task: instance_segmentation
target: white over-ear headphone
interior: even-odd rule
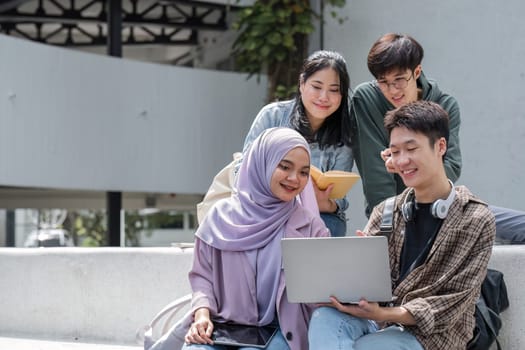
[[[451,190],[446,200],[438,199],[432,204],[431,209],[431,214],[436,218],[445,219],[448,213],[448,211],[454,200],[456,193],[454,186],[451,180],[448,180],[451,186]],[[414,190],[412,189],[407,195],[403,204],[401,208],[403,218],[406,222],[411,221],[415,218],[414,201]]]
[[[451,186],[451,189],[449,194],[446,200],[440,199],[436,200],[432,205],[431,210],[431,214],[435,217],[441,219],[445,219],[448,213],[448,211],[450,207],[454,200],[456,192],[454,186],[454,185],[451,180],[448,180]]]

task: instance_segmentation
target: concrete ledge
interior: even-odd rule
[[[96,350],[139,350],[143,347],[135,346],[130,346],[112,345],[96,343],[85,343],[63,342],[44,340],[0,337],[0,345],[2,349],[23,350]]]
[[[503,349],[508,350],[521,350],[525,349],[525,299],[523,298],[525,287],[525,275],[523,271],[523,266],[525,266],[525,245],[496,245],[494,247],[491,259],[488,266],[503,272],[507,288],[510,305],[509,309],[502,313],[503,326],[498,338]]]
[[[192,260],[192,250],[176,248],[34,248],[18,249],[0,248],[0,336],[0,349],[43,349],[75,349],[79,350],[90,349],[139,349],[135,341],[136,331],[149,322],[154,315],[170,302],[190,292],[187,276]],[[498,246],[494,247],[490,267],[503,271],[507,285],[511,308],[503,313],[504,328],[499,336],[504,350],[525,350],[525,301],[521,296],[525,286],[525,276],[520,269],[525,263],[525,246]]]
[[[166,304],[190,291],[187,275],[192,261],[192,249],[184,250],[177,248],[28,248],[21,249],[2,248],[0,252],[0,311],[0,335],[5,336],[51,339],[57,339],[74,342],[93,342],[124,344],[135,344],[135,331],[147,323]]]

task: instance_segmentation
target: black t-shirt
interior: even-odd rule
[[[432,203],[415,203],[415,212],[414,219],[406,223],[404,245],[401,253],[400,266],[400,277],[399,281],[403,280],[409,272],[421,265],[425,261],[432,246],[436,235],[440,228],[443,220],[435,217],[431,214],[431,210]]]

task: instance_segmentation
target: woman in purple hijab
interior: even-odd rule
[[[307,203],[316,203],[311,183],[309,179],[310,151],[305,139],[297,132],[288,128],[273,128],[265,131],[255,140],[245,156],[238,174],[236,190],[232,196],[216,203],[197,230],[193,266],[188,276],[193,292],[192,296],[191,319],[186,332],[184,349],[226,349],[212,343],[211,336],[215,323],[230,322],[245,325],[262,326],[272,324],[278,325],[279,330],[268,346],[268,350],[308,350],[307,329],[313,305],[288,303],[282,270],[280,239],[284,237],[312,237],[329,236],[329,232],[320,218],[317,208],[309,208]]]

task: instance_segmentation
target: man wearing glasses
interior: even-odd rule
[[[366,203],[366,214],[368,218],[373,207],[387,198],[402,192],[405,187],[400,177],[386,171],[384,162],[380,155],[382,151],[388,148],[389,140],[383,121],[386,112],[393,109],[417,100],[424,100],[436,102],[443,107],[450,117],[450,134],[447,153],[444,164],[447,177],[454,182],[459,178],[461,169],[461,155],[459,147],[459,134],[460,120],[459,107],[455,98],[442,92],[434,81],[427,80],[423,73],[421,64],[424,51],[420,44],[410,36],[390,33],[378,39],[373,45],[368,54],[368,66],[369,70],[376,80],[360,84],[356,89],[352,98],[351,117],[354,132],[353,139],[353,155],[361,176]]]
[[[379,38],[370,49],[367,60],[368,68],[376,80],[359,84],[352,98],[351,113],[353,155],[361,177],[366,201],[366,214],[368,218],[374,206],[386,199],[402,192],[406,188],[390,161],[389,138],[383,122],[386,112],[418,100],[432,101],[440,105],[449,115],[450,134],[444,159],[444,166],[447,177],[454,182],[459,178],[462,164],[459,142],[460,116],[459,106],[455,98],[441,91],[435,81],[428,80],[423,73],[421,64],[424,53],[422,46],[413,38],[407,35],[388,33]],[[525,212],[504,208],[489,206],[496,219],[496,234],[499,242],[525,244]]]

